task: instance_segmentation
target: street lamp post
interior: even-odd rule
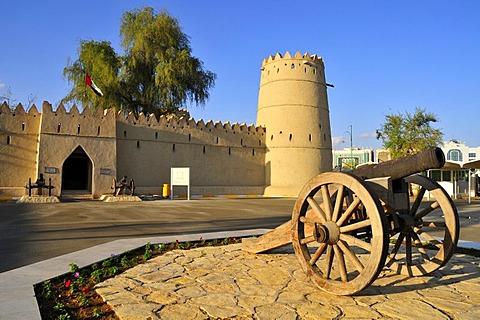
[[[345,131],[345,133],[348,133],[350,137],[350,163],[351,169],[354,169],[353,151],[353,126],[351,125],[349,125],[350,130]]]

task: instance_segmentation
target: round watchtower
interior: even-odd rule
[[[332,153],[331,134],[324,67],[323,58],[306,53],[302,55],[298,52],[292,57],[287,51],[284,56],[278,53],[274,56],[264,59],[261,69],[261,77],[258,102],[257,125],[266,127],[266,184],[265,195],[283,195],[296,196],[308,180],[322,172],[332,170]]]

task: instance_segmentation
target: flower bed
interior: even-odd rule
[[[118,319],[114,312],[95,291],[95,285],[107,279],[115,276],[126,270],[164,253],[175,249],[186,250],[199,247],[208,246],[226,245],[236,243],[241,240],[234,238],[217,239],[205,241],[201,237],[199,241],[182,243],[177,240],[175,243],[163,244],[153,244],[148,243],[144,246],[118,255],[112,253],[110,257],[97,263],[81,268],[74,264],[70,264],[70,272],[34,285],[35,294],[42,318],[47,319]]]

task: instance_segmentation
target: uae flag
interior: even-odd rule
[[[103,96],[103,92],[99,89],[89,75],[90,74],[86,74],[86,85],[90,87],[96,95],[100,96],[101,97]]]

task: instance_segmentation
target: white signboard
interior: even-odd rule
[[[172,167],[171,170],[171,178],[170,191],[171,199],[173,199],[173,186],[187,186],[187,200],[191,199],[190,198],[190,168],[188,167],[182,167],[176,168]]]

